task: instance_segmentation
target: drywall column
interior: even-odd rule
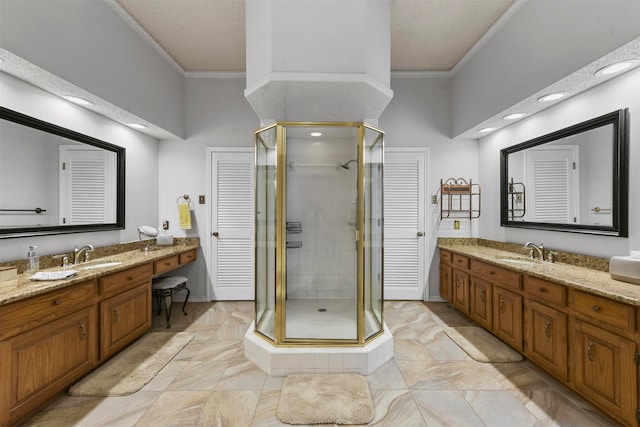
[[[246,0],[246,46],[247,64],[245,96],[262,121],[376,121],[393,96],[390,86],[390,0]]]

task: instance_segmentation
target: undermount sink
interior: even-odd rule
[[[104,268],[118,265],[123,263],[120,261],[100,261],[96,263],[87,263],[90,265],[83,265],[77,268],[85,270],[90,269]]]
[[[531,265],[538,263],[539,261],[534,259],[518,258],[498,258],[499,261],[507,262],[516,264]]]

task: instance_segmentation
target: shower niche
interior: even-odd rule
[[[383,316],[383,171],[384,132],[363,123],[277,122],[255,132],[256,219],[255,262],[256,306],[254,328],[247,333],[259,338],[261,348],[268,344],[281,350],[315,347],[346,348],[363,348],[385,334]],[[393,352],[382,348],[377,353]]]

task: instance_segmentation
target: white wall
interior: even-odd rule
[[[640,249],[640,122],[640,69],[635,69],[567,100],[484,138],[479,141],[479,150],[480,180],[483,185],[483,214],[480,219],[480,237],[507,242],[522,243],[528,241],[543,242],[545,247],[604,257],[628,254],[630,250]],[[630,112],[629,195],[629,237],[625,238],[547,231],[506,228],[500,226],[499,153],[501,149],[616,110],[628,107]]]
[[[2,48],[111,103],[180,137],[184,135],[183,92],[183,78],[180,72],[167,63],[106,1],[50,0],[1,0],[0,37]]]
[[[449,137],[450,123],[450,79],[446,77],[391,76],[391,88],[395,95],[379,119],[379,127],[385,131],[385,147],[428,147],[430,160],[427,166],[427,199],[437,193],[441,179],[454,178],[470,179],[483,185],[482,180],[478,181],[477,140],[454,140]],[[461,230],[453,230],[453,220],[446,220],[439,222],[439,205],[428,204],[427,215],[427,228],[428,243],[426,265],[426,273],[429,278],[429,286],[428,295],[438,298],[438,260],[433,258],[438,254],[435,247],[437,235],[445,235],[459,237],[471,237],[477,235],[477,220],[470,221],[461,220]]]
[[[80,233],[22,238],[0,239],[0,261],[8,261],[25,258],[28,245],[38,245],[37,251],[41,256],[71,251],[76,243],[102,246],[138,240],[137,227],[143,224],[158,224],[158,145],[155,139],[138,132],[69,102],[4,73],[0,73],[0,105],[22,113],[87,135],[126,148],[126,209],[124,230],[87,233]]]
[[[191,298],[195,301],[205,301],[206,287],[211,285],[210,265],[207,261],[211,240],[208,217],[211,200],[207,199],[205,205],[198,204],[198,195],[207,195],[209,186],[207,172],[207,147],[253,147],[253,131],[261,125],[256,115],[244,97],[245,78],[185,78],[185,94],[186,140],[162,140],[159,144],[158,168],[156,177],[159,187],[159,211],[158,224],[165,219],[170,221],[170,233],[177,237],[200,237],[201,247],[197,262],[184,268],[190,280]],[[187,193],[193,199],[192,230],[180,230],[179,225],[176,201],[178,197]]]
[[[636,0],[582,0],[578,1],[526,0],[509,19],[471,58],[453,77],[452,104],[452,126],[451,135],[457,136],[487,119],[565,77],[628,42],[640,36],[640,2]]]

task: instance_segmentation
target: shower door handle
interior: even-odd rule
[[[420,232],[422,231],[418,232],[417,231],[417,235],[418,237],[422,237],[424,236],[424,232]]]

